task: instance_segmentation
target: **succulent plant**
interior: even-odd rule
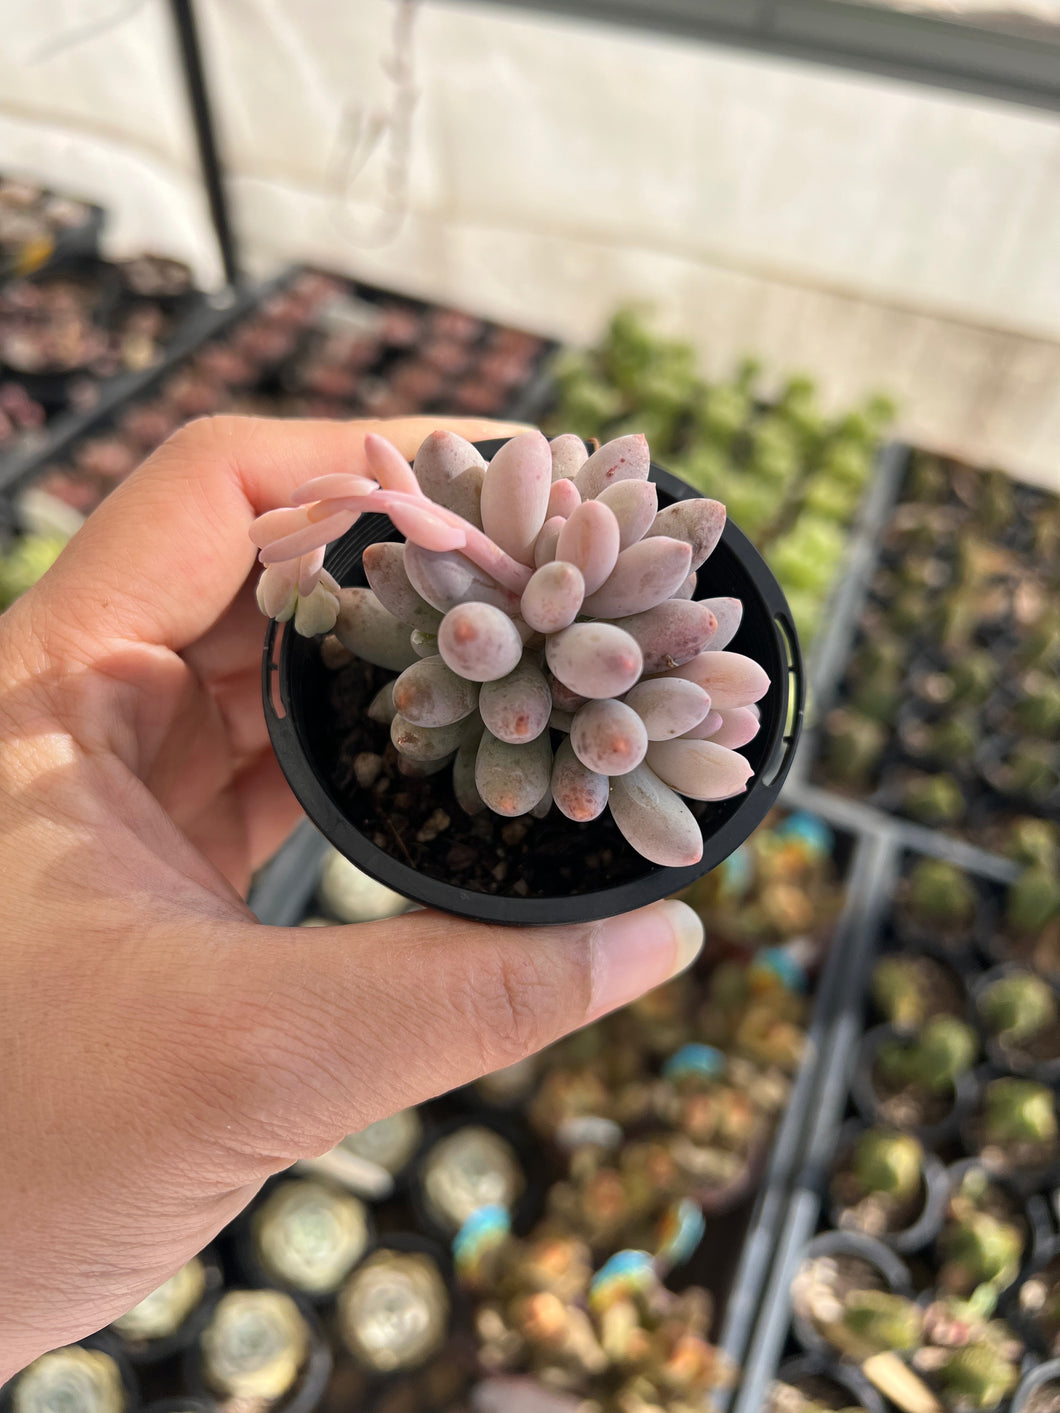
[[[984,1134],[988,1142],[1000,1146],[1017,1143],[1054,1144],[1059,1136],[1053,1090],[1034,1081],[1011,1077],[1001,1077],[987,1084],[984,1096]]]
[[[838,783],[851,787],[866,786],[878,767],[888,740],[888,732],[880,722],[854,709],[837,706],[826,718],[826,765],[829,776]]]
[[[934,958],[905,954],[881,957],[872,974],[871,989],[874,1003],[891,1026],[900,1032],[914,1032],[921,1028],[930,1015],[944,1011],[952,1013],[963,1001],[963,993],[955,980]],[[952,1007],[945,993],[938,995],[948,979],[952,979]]]
[[[1020,696],[1014,707],[1013,715],[1020,730],[1035,736],[1056,738],[1060,733],[1060,685],[1054,676],[1040,671],[1031,671],[1020,682]]]
[[[917,922],[930,928],[941,926],[949,930],[969,927],[975,916],[977,897],[974,885],[968,876],[954,865],[942,860],[922,857],[909,873],[906,897],[908,911]]]
[[[1008,1286],[1018,1273],[1024,1247],[1023,1233],[1015,1224],[974,1208],[970,1203],[956,1199],[951,1204],[951,1211],[957,1219],[948,1221],[939,1239],[943,1262],[939,1275],[940,1288],[969,1297],[977,1287],[986,1283],[1000,1290]]]
[[[922,1145],[914,1136],[884,1129],[870,1128],[860,1135],[855,1144],[851,1159],[851,1171],[863,1193],[878,1193],[898,1204],[910,1201],[920,1190],[924,1151]]]
[[[578,437],[526,433],[507,442],[487,467],[472,445],[450,432],[436,432],[424,441],[413,468],[380,436],[365,440],[370,477],[330,474],[296,490],[293,506],[260,516],[250,532],[266,568],[257,590],[261,610],[308,636],[331,631],[359,659],[399,674],[374,710],[390,720],[391,740],[404,761],[436,769],[452,760],[455,796],[470,814],[487,807],[508,818],[555,806],[572,821],[591,821],[607,808],[632,848],[654,863],[679,867],[702,857],[701,825],[678,793],[702,801],[726,799],[745,790],[752,768],[739,751],[759,730],[757,702],[770,686],[764,669],[748,657],[724,650],[739,626],[743,606],[733,598],[693,601],[694,573],[713,550],[724,528],[725,508],[713,500],[684,500],[658,512],[646,440],[632,435],[606,444],[590,457]],[[369,510],[387,514],[407,542],[371,544],[362,557],[370,588],[341,588],[323,568],[324,547]],[[566,737],[553,754],[550,727]]]
[[[939,1015],[928,1020],[919,1035],[911,1041],[894,1041],[880,1047],[877,1062],[881,1074],[888,1083],[900,1086],[913,1086],[931,1095],[943,1095],[952,1089],[958,1076],[968,1070],[974,1062],[978,1046],[975,1033],[967,1024],[953,1016]]]
[[[1016,1359],[999,1344],[985,1339],[947,1350],[933,1369],[951,1408],[982,1410],[994,1409],[1014,1390],[1019,1380],[1018,1355]]]
[[[906,781],[902,793],[903,807],[910,816],[923,824],[931,826],[952,826],[962,819],[966,811],[964,794],[958,781],[949,773],[929,774],[916,773],[910,775]]]
[[[1042,931],[1054,916],[1060,913],[1060,878],[1055,863],[1040,862],[1029,865],[1009,888],[1006,898],[1005,913],[1006,925],[1017,934],[1032,936]]]
[[[849,1291],[843,1299],[842,1328],[851,1340],[858,1357],[863,1359],[877,1353],[909,1351],[916,1348],[922,1337],[923,1314],[914,1302],[901,1296],[882,1290],[863,1289]]]
[[[998,978],[982,991],[978,998],[978,1010],[989,1029],[1003,1041],[1016,1044],[1029,1040],[1057,1021],[1057,1003],[1052,988],[1040,977],[1029,971],[1018,971]]]
[[[0,557],[0,612],[40,579],[62,551],[66,542],[62,537],[48,535],[28,534],[19,538]]]

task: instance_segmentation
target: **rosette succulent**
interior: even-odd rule
[[[744,792],[753,769],[739,751],[759,730],[757,702],[770,687],[766,671],[749,657],[725,650],[741,622],[742,604],[731,597],[694,601],[695,575],[722,536],[726,509],[717,501],[692,498],[659,510],[644,436],[619,436],[590,455],[579,438],[527,432],[505,443],[487,466],[470,442],[442,430],[427,437],[412,466],[381,436],[366,438],[367,475],[331,473],[298,488],[291,507],[269,511],[256,520],[250,533],[265,569],[257,590],[261,610],[307,636],[331,632],[360,660],[398,674],[373,705],[371,715],[390,722],[391,740],[412,775],[452,766],[455,797],[469,814],[488,808],[505,817],[546,813],[553,803],[570,820],[586,823],[609,809],[622,835],[645,859],[667,867],[694,864],[703,856],[701,825],[684,800],[719,801]],[[324,550],[365,512],[383,512],[406,540],[369,545],[362,559],[369,587],[341,588],[323,567]]]

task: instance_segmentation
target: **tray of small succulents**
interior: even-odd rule
[[[122,371],[107,379],[64,377],[56,382],[75,403],[49,421],[47,411],[17,379],[0,380],[0,481],[8,503],[0,516],[5,538],[0,553],[0,609],[38,578],[85,515],[172,432],[194,417],[220,412],[284,416],[389,416],[446,406],[477,415],[519,415],[520,402],[553,345],[538,336],[322,272],[296,267],[220,302],[194,295],[188,307],[173,263],[148,256],[116,267],[98,261],[80,271],[87,289],[102,269],[114,276],[114,298],[128,303],[130,324],[162,310],[170,326],[181,308],[185,312],[170,343],[161,348],[153,324],[139,344],[130,332]],[[92,332],[92,310],[73,301],[77,338]],[[11,440],[5,452],[4,396],[10,399]],[[64,290],[68,276],[56,273],[47,290]],[[4,331],[4,291],[0,290],[0,342]],[[17,300],[24,298],[28,284],[16,287]]]
[[[1024,817],[1060,818],[1060,497],[1013,481],[997,471],[982,471],[933,455],[912,452],[896,501],[882,523],[848,659],[835,661],[834,689],[821,728],[812,775],[817,783],[931,831],[944,831],[998,855],[1012,852]]]
[[[36,182],[9,175],[0,175],[0,281],[22,277],[47,268],[49,264],[68,256],[92,256],[98,253],[99,239],[105,214],[100,206],[48,190]]]
[[[870,1413],[964,1413],[968,1410],[1048,1410],[1060,1407],[1060,1237],[1057,1202],[1060,1177],[1057,1084],[1060,1074],[1060,882],[1057,831],[1046,821],[1027,819],[1015,831],[1020,862],[995,860],[989,871],[972,871],[905,847],[899,831],[877,833],[862,926],[848,958],[845,1004],[835,1014],[802,1148],[802,1167],[775,1238],[777,1254],[749,1350],[735,1412],[815,1413],[821,1409],[860,1409]]]
[[[66,252],[57,255],[43,269],[0,283],[0,481],[7,482],[57,450],[63,442],[104,417],[108,411],[148,383],[154,371],[180,357],[208,334],[219,312],[194,285],[190,268],[177,260],[149,253],[114,261],[94,252]]]

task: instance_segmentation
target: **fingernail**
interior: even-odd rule
[[[620,1007],[674,976],[689,966],[701,949],[704,936],[702,923],[693,909],[680,901],[668,899],[627,915],[608,920],[599,927],[593,939],[591,1018]]]

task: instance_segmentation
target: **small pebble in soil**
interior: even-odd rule
[[[380,755],[370,752],[362,752],[354,758],[353,768],[357,783],[364,789],[370,788],[378,779],[384,763]]]

